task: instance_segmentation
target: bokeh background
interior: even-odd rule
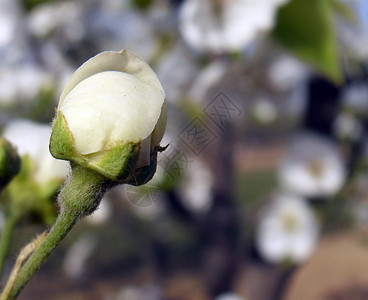
[[[143,57],[157,74],[165,90],[168,104],[168,125],[162,145],[169,148],[159,156],[158,170],[153,180],[142,187],[118,186],[106,194],[98,211],[78,224],[28,284],[18,299],[119,300],[244,300],[309,299],[337,300],[368,299],[368,0],[97,0],[0,0],[0,126],[4,128],[14,119],[25,119],[47,124],[52,121],[59,96],[70,75],[87,59],[102,51],[128,49]],[[2,280],[4,285],[19,250],[31,239],[47,227],[32,217],[27,217],[16,227]]]

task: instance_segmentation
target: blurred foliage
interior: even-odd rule
[[[18,172],[20,171],[21,165],[20,159],[16,150],[9,142],[4,139],[0,137],[0,189],[3,189]]]
[[[2,203],[5,208],[7,214],[18,220],[20,218],[33,214],[36,218],[41,220],[45,224],[52,225],[56,217],[56,196],[61,183],[60,180],[51,180],[44,184],[36,183],[33,177],[33,173],[35,167],[31,159],[25,154],[21,159],[22,163],[20,172],[19,173],[4,190],[1,199]]]
[[[56,92],[54,87],[46,87],[42,89],[41,89],[38,94],[35,100],[30,105],[28,118],[37,121],[48,122],[52,119],[55,113],[55,108],[53,104],[53,100],[54,100],[56,96]]]
[[[48,2],[54,1],[56,0],[21,0],[21,2],[26,11],[29,11],[38,5]]]
[[[237,198],[240,205],[250,209],[258,206],[262,201],[268,195],[277,188],[277,178],[275,172],[272,170],[261,171],[247,172],[238,174],[237,179]]]
[[[147,10],[151,5],[154,1],[155,0],[132,0],[133,5],[138,8],[142,10]]]
[[[273,36],[278,40],[289,50],[294,54],[312,65],[318,70],[337,83],[341,83],[343,79],[342,72],[339,61],[338,45],[336,25],[334,19],[334,11],[330,0],[293,0],[288,3],[279,9],[277,17],[276,25],[273,31]]]
[[[344,197],[339,196],[332,200],[328,199],[326,203],[321,203],[314,205],[323,222],[323,226],[325,231],[330,232],[341,230],[346,230],[350,228],[354,225],[354,218],[352,202],[346,201],[348,200]]]

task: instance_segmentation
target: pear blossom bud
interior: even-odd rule
[[[20,170],[20,159],[15,149],[8,141],[3,138],[0,138],[0,188],[2,188],[9,183],[9,182]]]
[[[160,149],[159,144],[162,138],[166,125],[166,103],[164,91],[156,75],[143,59],[130,51],[123,50],[119,52],[109,51],[101,53],[87,61],[74,73],[64,89],[60,98],[56,116],[53,123],[53,130],[50,142],[50,151],[55,158],[67,160],[100,173],[109,179],[138,185],[147,182],[153,175],[156,169],[156,161],[157,153]]]

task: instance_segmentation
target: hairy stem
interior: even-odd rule
[[[16,297],[45,260],[72,228],[80,218],[93,212],[98,206],[103,194],[112,183],[101,175],[76,165],[72,165],[72,174],[60,193],[58,199],[60,209],[60,213],[55,223],[46,237],[39,247],[34,252],[26,262],[17,274],[13,287],[8,295],[2,295],[0,299],[5,300],[15,299]]]
[[[14,227],[16,223],[16,219],[10,216],[6,215],[5,220],[5,222],[1,231],[0,246],[0,274],[2,274],[3,269],[6,258],[7,257],[10,245]]]
[[[28,258],[39,246],[43,241],[45,238],[48,232],[44,232],[22,249],[16,260],[16,262],[10,275],[7,283],[5,287],[1,296],[1,299],[8,299],[8,296],[13,286],[19,272],[23,264]]]

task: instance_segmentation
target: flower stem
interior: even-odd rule
[[[14,227],[16,223],[16,219],[10,216],[6,216],[4,225],[1,231],[0,246],[0,274],[2,274],[3,269],[6,258],[8,254],[9,249],[12,236]]]
[[[16,260],[16,262],[10,275],[6,285],[1,296],[1,299],[8,299],[8,296],[13,286],[19,272],[23,264],[28,258],[39,246],[43,241],[45,238],[48,232],[44,232],[22,249]]]
[[[8,300],[15,299],[16,297],[45,260],[72,228],[80,218],[93,212],[98,206],[103,194],[110,185],[111,187],[111,182],[101,175],[76,165],[72,165],[72,174],[59,195],[58,200],[60,208],[60,213],[55,223],[44,240],[25,263],[18,273],[14,283],[13,287],[8,295],[3,294],[0,298],[2,300]]]

